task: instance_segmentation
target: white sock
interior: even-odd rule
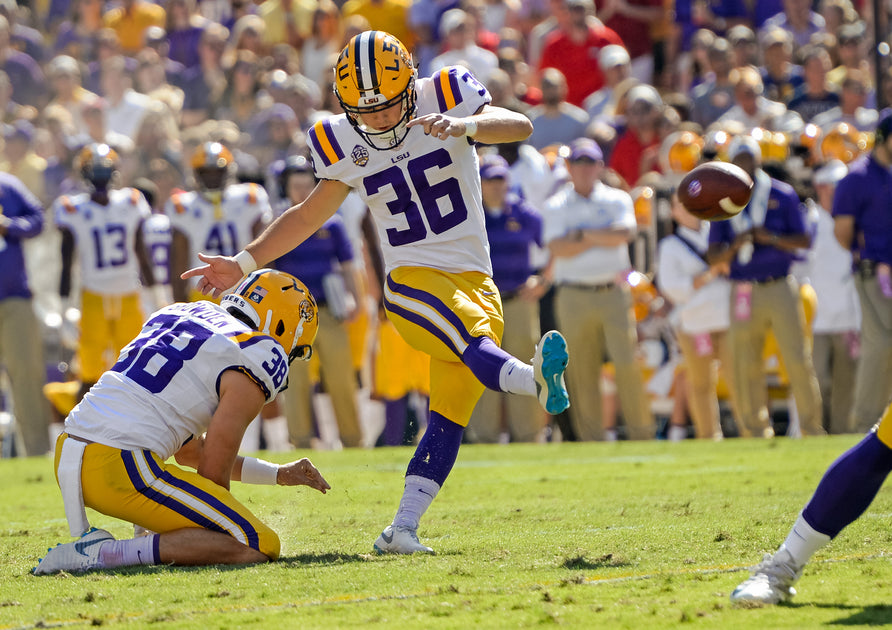
[[[138,538],[108,541],[101,546],[99,557],[101,568],[112,568],[124,566],[145,565],[152,565],[157,564],[154,550],[158,534],[147,536],[142,536]]]
[[[604,433],[604,441],[609,442],[616,442],[618,439],[618,434],[616,429],[606,429]]]
[[[672,442],[676,442],[681,441],[687,438],[688,434],[687,427],[672,424],[669,427],[667,437],[668,441]]]
[[[815,552],[827,544],[831,540],[829,536],[816,531],[808,524],[800,513],[789,534],[779,550],[785,550],[791,557],[794,563],[799,567],[804,566]]]
[[[274,452],[284,452],[292,450],[289,438],[289,431],[286,418],[283,414],[274,418],[267,419],[263,419],[261,427],[267,450]]]
[[[524,363],[517,359],[512,357],[501,368],[499,376],[499,383],[501,391],[517,394],[521,394],[533,396],[537,396],[536,385],[532,365]]]
[[[405,480],[405,489],[396,515],[393,521],[394,527],[399,526],[417,529],[421,517],[426,511],[437,494],[441,486],[434,481],[417,475],[408,475]]]

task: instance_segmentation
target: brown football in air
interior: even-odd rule
[[[710,161],[697,166],[686,174],[679,185],[677,192],[680,201],[686,209],[699,218],[708,221],[726,220],[738,214],[748,203],[752,194],[753,182],[750,176],[742,169],[734,164],[718,161]]]

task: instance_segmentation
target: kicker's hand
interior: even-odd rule
[[[465,135],[467,127],[463,118],[457,118],[444,115],[440,113],[430,113],[411,120],[407,123],[407,127],[422,126],[425,133],[438,138],[444,140],[450,137],[460,137]]]
[[[305,485],[315,489],[325,494],[330,486],[313,464],[307,458],[303,458],[280,466],[278,471],[277,484],[287,486]]]
[[[197,276],[198,280],[196,287],[201,293],[217,298],[226,290],[236,285],[242,278],[244,274],[234,257],[216,256],[208,256],[199,252],[198,258],[207,264],[190,269],[180,275],[183,280]]]

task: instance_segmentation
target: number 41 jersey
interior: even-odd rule
[[[202,434],[207,428],[219,402],[219,383],[224,371],[234,369],[246,375],[260,387],[269,402],[287,385],[288,363],[284,350],[272,337],[256,332],[213,303],[203,301],[195,303],[177,303],[161,309],[151,316],[138,336],[122,350],[117,363],[104,374],[66,419],[65,428],[70,434],[125,450],[149,449],[164,459],[174,454],[191,436]]]
[[[481,194],[477,154],[472,141],[466,137],[441,139],[426,135],[421,125],[410,128],[405,139],[394,149],[380,150],[370,147],[351,125],[344,113],[318,122],[308,132],[314,167],[318,178],[341,181],[356,190],[370,209],[376,224],[387,272],[402,266],[424,266],[454,273],[477,271],[492,275]],[[416,81],[417,101],[416,118],[435,112],[458,118],[472,115],[491,100],[489,93],[464,66],[452,66]]]

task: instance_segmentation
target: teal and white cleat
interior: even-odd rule
[[[420,543],[417,536],[416,530],[406,527],[389,525],[385,529],[374,543],[374,550],[379,554],[404,554],[423,553],[434,554],[433,549]]]
[[[57,545],[49,550],[45,557],[40,560],[37,567],[33,569],[33,575],[45,575],[57,573],[61,571],[74,572],[82,572],[99,567],[99,555],[102,544],[115,539],[110,533],[102,529],[92,528],[76,541]]]
[[[570,405],[568,394],[563,376],[568,363],[568,353],[566,340],[560,332],[552,330],[544,334],[537,345],[532,361],[539,402],[548,414],[554,415],[566,410]]]
[[[794,565],[788,553],[782,550],[774,555],[766,554],[761,562],[753,571],[752,576],[735,588],[730,597],[731,601],[735,603],[741,603],[745,602],[772,605],[788,600],[797,594],[792,585],[801,577],[803,568]]]

